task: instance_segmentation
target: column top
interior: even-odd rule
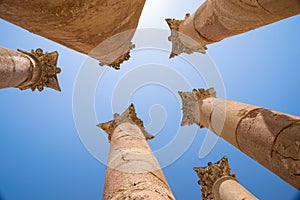
[[[236,180],[235,178],[235,174],[231,174],[231,169],[228,162],[228,159],[225,155],[221,160],[213,164],[209,161],[208,166],[204,167],[195,167],[193,168],[194,170],[197,174],[200,179],[198,182],[199,185],[201,185],[202,189],[201,188],[202,194],[202,198],[203,200],[210,199],[214,199],[214,196],[212,191],[213,189],[214,184],[221,178],[228,177],[230,177]]]
[[[172,58],[179,55],[179,54],[184,53],[191,54],[195,52],[204,53],[205,55],[205,51],[208,49],[206,48],[208,47],[197,44],[197,48],[191,48],[184,44],[184,43],[181,38],[186,38],[184,39],[192,40],[189,36],[185,35],[182,33],[180,33],[180,26],[190,17],[190,13],[186,13],[185,18],[186,19],[181,20],[173,19],[169,18],[165,19],[171,31],[171,35],[169,36],[168,40],[172,42],[172,51],[169,58]],[[196,40],[195,43],[197,43]]]
[[[35,83],[31,83],[32,80],[28,80],[24,83],[17,87],[20,89],[23,90],[30,88],[33,92],[36,88],[40,91],[41,91],[46,87],[51,88],[58,91],[61,91],[58,80],[57,76],[61,71],[61,70],[57,65],[58,55],[59,55],[57,51],[52,52],[48,53],[48,52],[44,53],[42,49],[40,48],[39,48],[34,51],[35,50],[31,50],[31,52],[21,51],[23,50],[18,49],[18,51],[28,56],[32,63],[33,67],[32,77],[34,77],[38,80],[33,82]]]
[[[99,65],[101,66],[105,66],[106,65],[113,68],[117,70],[120,70],[120,67],[123,62],[129,60],[131,56],[130,55],[130,51],[135,48],[135,44],[134,44],[131,42],[129,42],[127,46],[127,49],[125,53],[120,55],[115,55],[115,53],[112,54],[115,56],[111,56],[115,59],[109,58],[108,60],[104,59],[100,59],[99,61],[100,61]],[[119,52],[115,51],[113,52],[117,52],[117,53]],[[117,58],[114,58],[115,57]]]
[[[109,135],[108,138],[109,142],[111,140],[111,136],[117,126],[122,124],[123,123],[130,123],[138,126],[144,135],[146,140],[155,138],[154,137],[146,131],[142,120],[138,118],[135,109],[134,104],[131,104],[121,115],[117,114],[114,114],[114,120],[109,121],[105,123],[101,123],[97,125],[98,127],[102,129]]]
[[[181,126],[188,125],[190,125],[194,123],[198,124],[201,128],[204,127],[200,124],[199,120],[200,112],[199,103],[201,103],[204,99],[212,97],[216,97],[216,93],[213,87],[210,88],[206,90],[202,88],[198,89],[193,89],[193,91],[191,92],[182,92],[180,91],[178,92],[182,99],[182,104],[183,116],[181,124]]]

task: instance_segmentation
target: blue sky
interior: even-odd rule
[[[55,199],[90,200],[102,199],[105,173],[105,166],[98,158],[105,160],[109,145],[105,138],[105,133],[95,126],[98,122],[110,121],[113,112],[122,112],[130,101],[135,103],[138,114],[143,120],[148,130],[156,135],[155,139],[149,142],[154,151],[157,152],[177,136],[179,128],[186,134],[186,140],[191,142],[180,158],[166,165],[163,170],[176,199],[201,199],[200,187],[196,184],[198,179],[192,168],[196,166],[205,166],[210,161],[215,162],[225,155],[229,158],[230,164],[240,183],[260,199],[281,199],[294,200],[299,199],[299,192],[272,173],[239,151],[220,138],[211,151],[203,158],[199,158],[199,151],[204,142],[215,141],[214,136],[205,129],[200,130],[195,126],[180,128],[181,110],[181,103],[176,92],[184,87],[180,85],[176,87],[156,83],[173,84],[170,77],[185,77],[191,88],[213,86],[205,83],[205,77],[198,77],[189,66],[180,58],[168,60],[168,52],[155,49],[137,51],[133,52],[131,60],[122,65],[122,69],[117,72],[111,69],[102,68],[86,56],[24,30],[0,19],[0,46],[12,49],[30,50],[40,47],[49,52],[56,50],[60,53],[58,64],[62,69],[59,79],[62,90],[61,94],[48,88],[41,92],[22,91],[12,88],[0,90],[1,129],[0,134],[0,200],[51,200]],[[300,69],[300,16],[296,16],[220,42],[209,46],[208,55],[213,63],[214,68],[219,72],[226,92],[226,98],[300,116],[300,81],[299,77]],[[138,28],[152,28],[168,30],[164,17],[183,18],[186,12],[193,12],[203,1],[164,0],[160,1],[147,1]],[[121,87],[136,83],[137,79],[145,80],[149,77],[158,78],[155,74],[151,76],[145,70],[161,66],[170,71],[162,76],[160,80],[155,79],[152,84],[147,84],[132,91]],[[91,88],[91,93],[79,91],[78,96],[72,94],[78,90],[78,83],[84,69],[89,69],[84,87]],[[83,138],[91,139],[93,132],[99,140],[93,140],[94,143],[87,145]],[[159,162],[164,165],[165,156],[158,156]],[[135,74],[141,75],[133,79],[128,79]],[[199,60],[208,58],[198,54]],[[94,98],[90,99],[88,95],[94,93]],[[85,108],[94,109],[90,113]],[[82,118],[76,119],[77,113]],[[74,108],[79,104],[79,110]],[[124,98],[130,94],[129,99]],[[178,74],[173,76],[173,72]]]

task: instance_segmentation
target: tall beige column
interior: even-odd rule
[[[114,114],[114,120],[97,125],[107,132],[109,136],[108,138],[110,142],[110,149],[106,172],[105,186],[104,189],[103,200],[135,199],[155,200],[162,199],[171,200],[175,199],[172,193],[161,169],[150,147],[147,142],[147,138],[152,140],[153,136],[147,133],[143,125],[143,122],[137,117],[133,104],[131,104],[127,110],[122,115]]]
[[[14,87],[23,90],[31,88],[33,92],[36,88],[41,91],[46,87],[61,91],[60,87],[58,82],[57,75],[61,70],[60,68],[56,67],[57,63],[58,53],[56,52],[46,53],[44,54],[42,49],[33,50],[29,53],[20,50],[16,51],[0,47],[0,89],[5,88]]]
[[[295,15],[300,14],[300,0],[206,0],[196,11],[193,15],[187,14],[184,20],[166,19],[166,20],[170,27],[172,33],[169,39],[173,43],[172,52],[170,56],[171,58],[184,52],[189,53],[198,52],[205,53],[206,45],[217,42],[225,38],[246,32],[260,27]]]
[[[195,89],[191,92],[179,92],[183,102],[183,114],[182,125],[189,125],[196,123],[201,127],[205,127],[209,129],[264,166],[276,174],[284,180],[298,189],[300,189],[300,117],[290,115],[251,105],[228,100],[218,99],[213,88],[207,90],[201,89]]]
[[[108,65],[118,70],[121,64],[130,58],[130,51],[134,46],[131,42],[138,24],[139,19],[146,0],[64,0],[53,0],[49,1],[45,0],[26,1],[22,0],[0,0],[0,18],[16,25],[36,34],[51,40],[74,50],[88,55],[100,61],[100,65]]]
[[[257,198],[244,188],[236,179],[235,174],[231,174],[231,169],[228,163],[228,159],[225,155],[221,160],[213,164],[209,161],[208,166],[204,167],[195,167],[194,170],[197,174],[200,179],[198,182],[199,185],[201,185],[202,196],[202,200],[210,199],[219,200],[256,200]]]

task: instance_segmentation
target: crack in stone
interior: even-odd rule
[[[275,148],[276,143],[279,137],[283,131],[292,126],[298,122],[300,122],[300,120],[296,120],[298,121],[295,121],[283,128],[282,128],[276,136],[272,145],[271,156],[272,159],[273,157],[273,153],[276,152],[280,155],[282,156],[284,156],[280,154],[282,153],[277,152]]]

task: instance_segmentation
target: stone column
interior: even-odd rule
[[[169,39],[173,43],[172,52],[170,56],[171,58],[184,52],[189,53],[198,52],[205,53],[206,45],[217,42],[225,38],[246,32],[271,23],[296,15],[300,13],[300,0],[206,0],[196,11],[193,15],[187,14],[184,20],[166,19],[171,29],[171,35]]]
[[[110,151],[107,166],[103,200],[135,199],[146,199],[153,200],[162,199],[171,200],[175,199],[172,193],[161,169],[150,147],[147,142],[147,138],[152,140],[153,136],[147,133],[143,125],[143,123],[137,116],[133,104],[131,104],[127,110],[122,115],[114,114],[114,120],[97,125],[109,134],[108,138],[110,142]]]
[[[231,174],[231,169],[228,163],[228,159],[224,156],[221,160],[213,164],[209,162],[207,167],[195,167],[194,170],[197,174],[200,179],[197,183],[202,186],[201,192],[202,190],[202,200],[210,199],[219,200],[245,200],[243,199],[252,200],[258,199],[254,196],[241,185],[240,185],[235,176],[235,174]]]
[[[298,189],[300,189],[300,117],[290,115],[251,105],[233,101],[220,99],[216,98],[216,94],[213,88],[207,90],[201,89],[195,89],[191,92],[179,92],[183,102],[183,114],[182,125],[189,125],[196,123],[201,127],[205,127],[209,129],[264,166],[276,174],[284,180]]]
[[[58,53],[56,52],[46,53],[44,54],[42,49],[38,49],[35,51],[32,50],[30,53],[19,50],[17,51],[4,48],[0,47],[0,88],[5,88],[14,87],[23,90],[31,88],[33,92],[36,88],[41,91],[46,87],[61,91],[60,87],[58,82],[57,75],[61,70],[60,68],[56,67],[57,63]]]
[[[49,1],[41,0],[28,1],[20,0],[0,0],[0,18],[14,24],[31,32],[51,40],[74,50],[78,52],[86,54],[100,61],[100,65],[108,65],[118,70],[121,64],[130,58],[130,51],[133,47],[131,41],[134,35],[141,14],[146,0],[75,0],[66,0],[62,1],[58,0]]]

